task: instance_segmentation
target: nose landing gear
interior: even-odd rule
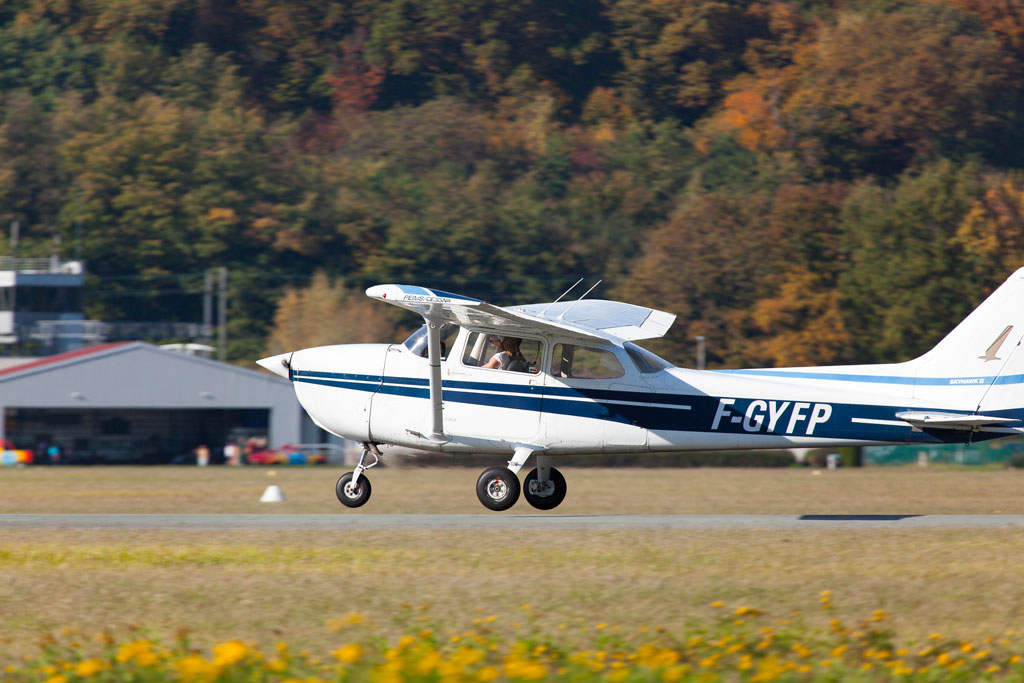
[[[369,469],[379,464],[380,460],[380,453],[375,444],[369,443],[364,443],[359,462],[354,471],[341,476],[336,483],[336,495],[339,501],[348,508],[355,508],[364,505],[369,499],[372,491],[369,479],[364,474],[365,470]],[[368,454],[373,456],[373,463],[363,464]]]

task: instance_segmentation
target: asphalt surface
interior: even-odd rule
[[[0,514],[0,530],[10,529],[215,530],[406,530],[569,529],[592,530],[667,529],[805,529],[828,528],[971,528],[1024,527],[1024,515],[568,515],[495,513],[489,514],[375,514],[343,512],[336,514]]]

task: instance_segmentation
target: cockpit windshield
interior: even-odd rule
[[[623,347],[629,356],[642,374],[649,374],[673,367],[670,363],[661,358],[655,354],[630,342],[624,342]]]
[[[426,358],[428,355],[427,325],[422,325],[405,340],[402,345],[416,355]],[[441,359],[446,360],[451,343],[460,328],[456,324],[448,323],[443,325],[440,332],[441,342]]]

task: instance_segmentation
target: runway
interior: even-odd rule
[[[343,530],[493,530],[554,529],[608,531],[638,529],[816,529],[827,528],[860,529],[981,528],[1024,527],[1024,515],[648,515],[460,514],[390,514],[340,513],[336,514],[0,514],[0,530],[31,529],[128,530]]]

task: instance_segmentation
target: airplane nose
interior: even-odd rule
[[[289,379],[289,372],[292,353],[290,352],[257,360],[256,363],[265,369],[286,379]]]

